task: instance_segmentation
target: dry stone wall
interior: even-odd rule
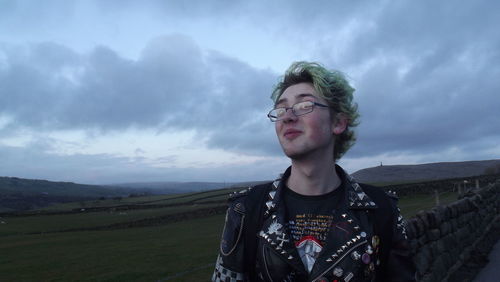
[[[491,229],[499,224],[499,202],[500,180],[483,188],[471,191],[461,199],[446,206],[439,206],[429,211],[421,211],[414,217],[406,221],[407,235],[414,254],[414,260],[417,267],[417,281],[451,281],[450,277],[474,255],[478,246]]]

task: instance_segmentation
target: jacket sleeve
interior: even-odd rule
[[[215,269],[211,280],[217,282],[221,281],[228,282],[228,281],[235,282],[248,281],[248,276],[245,272],[244,259],[244,236],[245,210],[244,201],[246,197],[247,189],[242,191],[231,194],[228,201],[228,208],[226,213],[225,224],[222,234],[218,257],[216,263]]]
[[[416,273],[416,269],[412,257],[412,253],[407,239],[404,220],[400,213],[400,210],[397,205],[397,196],[389,194],[389,195],[392,200],[393,219],[392,230],[392,241],[390,247],[387,264],[387,269],[388,281],[416,281],[415,275]]]

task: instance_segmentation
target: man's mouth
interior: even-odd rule
[[[284,134],[284,137],[288,139],[292,139],[296,137],[302,133],[301,131],[294,129],[287,129]]]

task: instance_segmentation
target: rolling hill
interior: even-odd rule
[[[355,172],[351,175],[358,181],[368,183],[387,183],[410,182],[416,182],[434,180],[465,177],[480,175],[484,174],[489,169],[500,169],[500,160],[486,160],[484,161],[445,162],[411,165],[385,165],[363,169]]]

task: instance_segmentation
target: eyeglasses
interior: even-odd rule
[[[283,120],[285,115],[287,111],[291,109],[293,114],[296,116],[299,116],[307,114],[313,111],[314,107],[317,106],[321,107],[328,108],[329,106],[311,101],[304,101],[295,104],[288,108],[286,107],[282,107],[276,108],[270,111],[267,116],[272,122]]]

